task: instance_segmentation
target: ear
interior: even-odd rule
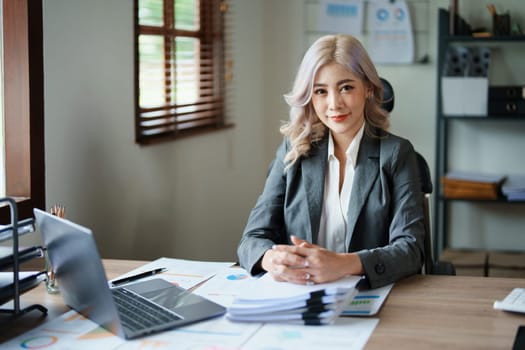
[[[370,85],[367,87],[366,98],[369,99],[373,98],[374,94],[374,91],[372,86]]]

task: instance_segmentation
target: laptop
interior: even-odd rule
[[[223,315],[227,310],[222,306],[159,278],[122,285],[114,288],[110,288],[91,230],[38,209],[34,209],[37,228],[43,239],[51,265],[54,270],[65,303],[81,314],[113,333],[125,339],[131,339]]]

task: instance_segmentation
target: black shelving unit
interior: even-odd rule
[[[47,308],[38,304],[33,304],[24,308],[20,307],[20,298],[21,294],[37,285],[39,280],[38,276],[45,273],[44,271],[33,275],[23,280],[19,279],[20,263],[33,257],[44,255],[41,247],[32,247],[26,250],[23,256],[19,256],[20,252],[19,247],[19,229],[21,226],[25,227],[32,226],[32,219],[18,222],[18,214],[16,201],[9,197],[4,198],[0,198],[0,205],[7,203],[10,208],[10,216],[11,220],[10,224],[3,228],[1,232],[10,234],[12,242],[12,255],[3,258],[5,262],[0,266],[0,270],[8,268],[12,270],[13,275],[11,292],[8,297],[2,299],[2,303],[13,300],[13,308],[0,309],[0,314],[9,314],[15,318],[33,310],[38,310],[47,316]]]
[[[449,35],[449,14],[447,10],[440,8],[438,22],[437,78],[437,99],[436,156],[434,180],[435,189],[434,204],[434,220],[433,224],[435,256],[439,257],[448,244],[449,203],[455,201],[475,202],[477,203],[484,202],[508,204],[524,204],[525,201],[516,201],[510,202],[503,198],[493,200],[447,199],[442,194],[442,188],[441,179],[449,169],[448,149],[449,135],[449,130],[455,121],[467,121],[475,123],[488,122],[525,122],[525,115],[508,114],[502,115],[459,116],[444,115],[442,101],[442,83],[441,79],[447,50],[451,45],[475,45],[487,43],[494,44],[525,44],[525,35],[494,36],[488,37],[477,37],[462,35]]]

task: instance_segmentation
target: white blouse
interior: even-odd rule
[[[318,240],[318,244],[332,251],[339,252],[347,252],[347,248],[345,244],[347,227],[347,215],[351,194],[355,168],[360,144],[364,130],[364,122],[363,125],[354,138],[346,151],[346,161],[345,176],[340,193],[339,190],[339,184],[340,164],[334,153],[334,144],[331,132],[329,135],[327,166],[327,171],[325,179],[323,205]]]

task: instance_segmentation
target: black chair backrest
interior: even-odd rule
[[[438,261],[433,257],[432,238],[430,215],[430,205],[429,196],[433,191],[433,186],[430,171],[428,164],[424,158],[420,153],[416,152],[416,158],[423,201],[425,213],[425,230],[426,232],[424,240],[425,260],[425,264],[424,273],[429,274],[456,275],[455,268],[453,264],[449,262],[444,262]],[[393,110],[395,97],[392,85],[385,78],[380,78],[383,84],[383,100],[382,107],[389,113]]]
[[[383,95],[382,108],[386,110],[386,111],[390,113],[393,110],[394,106],[395,95],[394,94],[393,88],[389,82],[385,79],[384,78],[380,78],[381,81],[383,85]]]
[[[416,152],[417,164],[421,189],[423,193],[429,194],[433,192],[433,185],[431,180],[431,176],[429,167],[426,161],[422,155],[420,153]]]

